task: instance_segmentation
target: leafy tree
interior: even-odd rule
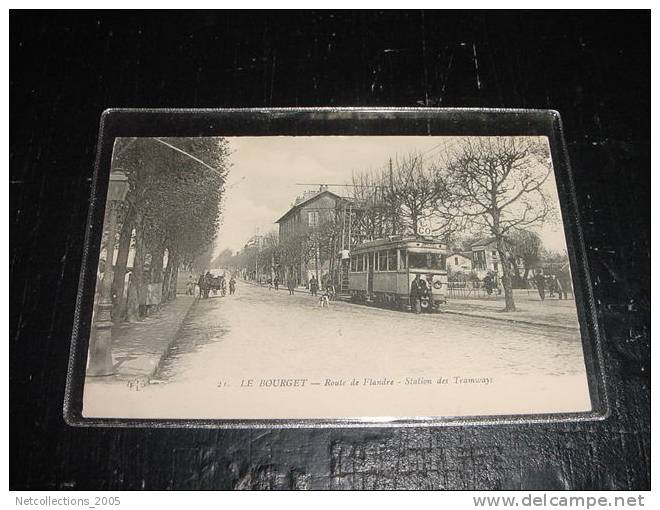
[[[126,217],[132,219],[133,229],[123,228],[121,237],[132,236],[135,256],[129,287],[129,317],[136,318],[138,306],[143,300],[145,283],[144,260],[151,260],[150,278],[154,282],[163,282],[163,299],[175,298],[178,269],[181,265],[191,267],[198,258],[207,255],[218,230],[224,186],[229,168],[227,141],[221,138],[119,138],[115,143],[112,166],[113,170],[123,170],[129,177],[129,192],[126,199],[129,211]],[[114,277],[123,279],[125,267]],[[163,271],[162,266],[165,255],[168,263]]]

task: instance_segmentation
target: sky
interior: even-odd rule
[[[351,182],[352,171],[385,168],[389,158],[395,159],[411,152],[422,153],[430,161],[434,156],[442,153],[445,146],[452,143],[453,137],[409,136],[335,136],[301,137],[282,136],[278,137],[228,137],[231,152],[230,159],[231,165],[223,203],[222,225],[216,242],[215,254],[227,248],[236,251],[242,248],[251,236],[277,230],[276,220],[286,212],[297,197],[307,190],[318,190],[319,184],[329,184],[329,190],[341,195],[348,195],[351,188],[331,186]],[[547,224],[538,232],[546,248],[562,252],[566,250],[563,229],[559,220],[556,224]],[[556,198],[557,194],[554,179],[549,179],[546,191]]]

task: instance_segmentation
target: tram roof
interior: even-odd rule
[[[367,241],[353,247],[351,251],[354,252],[359,252],[368,251],[381,248],[411,248],[418,247],[433,248],[443,250],[447,250],[447,245],[431,238],[420,236],[413,236],[401,237],[397,236],[397,237],[386,238]]]

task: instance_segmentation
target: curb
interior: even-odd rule
[[[172,327],[168,340],[163,345],[162,352],[151,355],[144,353],[145,368],[141,369],[136,367],[131,370],[130,369],[122,373],[122,367],[130,368],[122,363],[117,368],[117,372],[113,378],[118,381],[133,380],[149,382],[157,371],[168,353],[170,348],[178,336],[186,319],[196,305],[198,300],[194,298],[183,315],[177,327]]]
[[[557,328],[579,332],[580,331],[579,327],[569,326],[558,324],[543,322],[537,322],[506,317],[498,317],[486,316],[473,313],[450,310],[443,310],[442,313],[458,315],[468,317],[478,318],[513,323],[544,327]]]

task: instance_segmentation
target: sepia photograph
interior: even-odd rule
[[[231,137],[120,137],[114,141],[100,252],[93,255],[97,273],[82,409],[84,418],[251,420],[351,419],[381,422],[398,419],[586,413],[592,408],[570,262],[548,138],[543,136],[237,136]]]

